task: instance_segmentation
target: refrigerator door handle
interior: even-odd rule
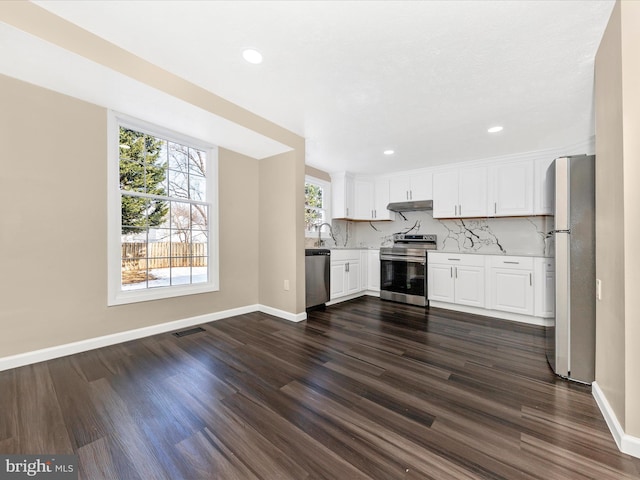
[[[550,234],[565,233],[570,234],[571,232],[571,230],[569,229],[565,230],[553,230],[548,233]]]

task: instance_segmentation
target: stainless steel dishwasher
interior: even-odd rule
[[[323,307],[330,298],[330,249],[305,249],[305,273],[306,295],[306,308]]]

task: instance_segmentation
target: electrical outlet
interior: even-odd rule
[[[289,291],[290,289],[290,284],[289,280],[285,279],[284,282],[284,289],[285,291]]]
[[[601,299],[602,301],[602,282],[600,279],[596,279],[596,299],[600,301]]]

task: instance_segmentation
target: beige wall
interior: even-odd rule
[[[106,124],[107,113],[105,109],[0,75],[0,143],[3,147],[0,175],[0,199],[3,213],[0,217],[0,248],[3,274],[0,278],[0,357],[122,331],[258,303],[258,174],[258,161],[224,149],[219,152],[220,254],[220,292],[113,307],[107,307]]]
[[[640,321],[640,251],[637,244],[640,233],[640,166],[638,160],[640,153],[640,59],[637,54],[637,47],[640,43],[640,2],[618,2],[614,9],[596,57],[596,216],[596,275],[602,282],[602,299],[597,305],[596,380],[612,407],[625,432],[640,437]]]
[[[0,358],[13,354],[259,303],[293,314],[304,312],[303,190],[304,180],[304,139],[287,130],[95,36],[29,2],[0,2],[0,20],[152,87],[292,148],[289,154],[261,162],[221,148],[219,156],[220,292],[107,308],[106,209],[106,109],[0,76],[0,137],[3,148],[3,167],[0,173],[0,195],[3,207],[0,219],[0,248],[3,272],[12,272],[0,278],[0,332]],[[278,188],[278,192],[260,194],[261,185]],[[289,293],[281,287],[285,278],[291,281]],[[286,219],[286,226],[272,233],[282,218]],[[274,208],[261,211],[261,200]],[[281,243],[288,248],[274,255]],[[272,259],[282,260],[272,269]],[[263,251],[269,259],[260,259]],[[269,285],[263,289],[261,279]],[[262,262],[266,268],[261,277]]]
[[[304,159],[294,151],[260,160],[260,199],[259,204],[260,228],[260,304],[288,312],[303,313],[305,309],[304,294],[304,229],[303,225],[304,215]],[[284,281],[289,280],[289,290],[285,290]]]
[[[331,183],[331,179],[330,175],[326,172],[316,168],[307,165],[305,169],[305,174]]]

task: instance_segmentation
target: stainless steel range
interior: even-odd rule
[[[380,248],[381,286],[380,299],[393,301],[422,306],[427,306],[427,251],[436,249],[438,237],[434,234],[395,234],[393,247]]]

